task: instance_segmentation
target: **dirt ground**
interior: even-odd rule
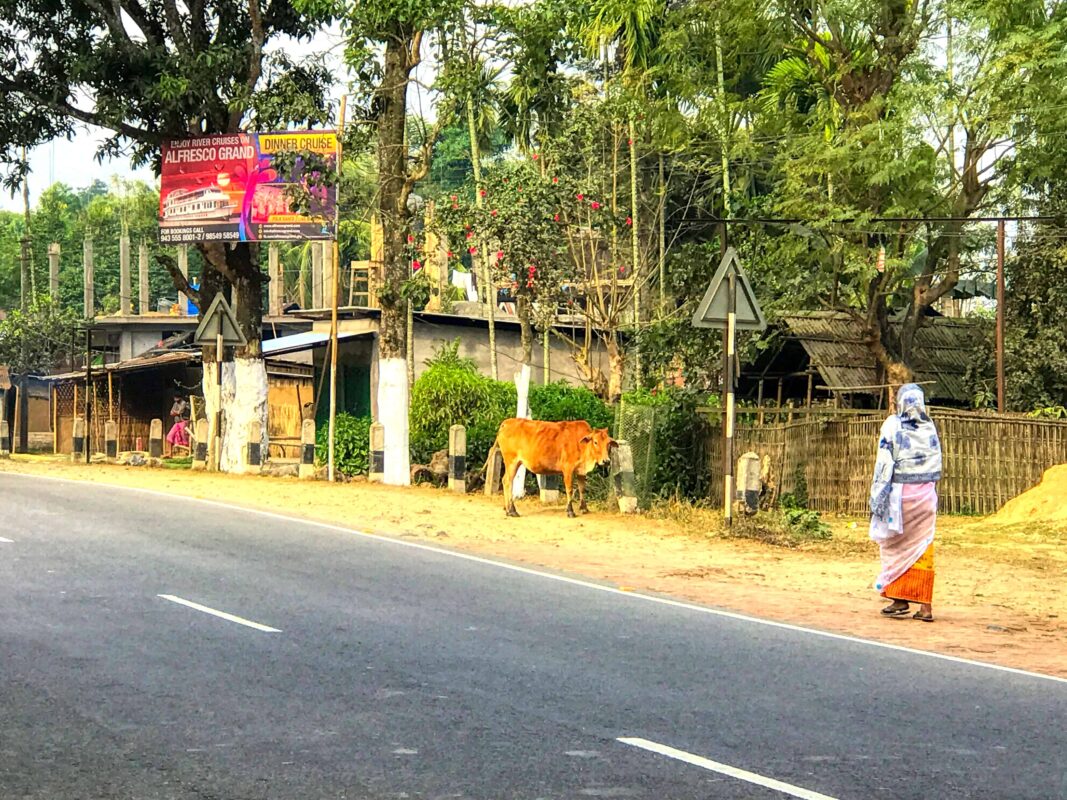
[[[717,513],[679,508],[651,516],[625,517],[604,508],[574,520],[566,519],[562,506],[542,506],[535,498],[519,502],[520,519],[505,518],[499,501],[478,495],[456,496],[429,486],[398,488],[358,483],[335,485],[284,478],[244,477],[136,467],[74,465],[47,457],[17,457],[0,463],[0,470],[151,489],[328,522],[389,536],[423,540],[439,546],[594,578],[630,590],[658,593],[765,618],[1044,673],[1067,676],[1067,526],[1033,522],[1008,526],[974,518],[939,517],[934,624],[879,617],[882,600],[870,587],[878,569],[878,548],[867,539],[866,520],[832,519],[833,539],[792,549],[724,535]]]

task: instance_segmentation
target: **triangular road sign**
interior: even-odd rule
[[[694,314],[692,321],[693,327],[721,327],[727,325],[727,318],[729,283],[728,276],[732,271],[736,277],[735,283],[736,291],[736,329],[763,331],[767,326],[754,292],[742,268],[735,249],[730,246],[724,256],[704,296]]]
[[[194,344],[206,346],[216,344],[218,335],[221,329],[224,346],[243,346],[247,344],[245,337],[241,334],[234,314],[222,292],[216,294],[214,299],[198,326],[193,339]]]

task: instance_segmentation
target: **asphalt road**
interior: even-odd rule
[[[723,798],[1067,798],[1067,683],[724,616],[387,540],[175,498],[0,474],[0,799],[5,800],[292,800],[338,798],[645,798],[652,800]],[[225,619],[179,601],[234,615]]]

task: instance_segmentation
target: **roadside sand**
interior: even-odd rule
[[[716,513],[698,511],[663,519],[623,516],[603,510],[569,521],[560,507],[545,507],[530,499],[519,503],[520,519],[506,519],[498,501],[477,495],[457,496],[424,485],[405,489],[357,483],[334,485],[281,478],[247,477],[99,465],[77,466],[47,458],[19,457],[0,463],[0,471],[56,477],[162,491],[337,524],[389,536],[423,540],[444,547],[585,576],[631,590],[654,592],[756,616],[927,650],[1067,677],[1067,532],[1033,521],[1005,526],[971,518],[939,518],[935,624],[881,618],[877,612],[884,601],[869,587],[878,567],[877,547],[867,540],[865,521],[832,520],[834,540],[792,549],[723,536]]]

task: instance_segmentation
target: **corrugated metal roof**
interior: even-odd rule
[[[198,361],[200,357],[199,351],[175,351],[136,357],[123,361],[92,368],[95,374],[127,372]],[[86,371],[81,370],[68,373],[44,376],[47,381],[63,381],[84,379]]]
[[[262,351],[265,356],[279,355],[293,353],[324,346],[329,342],[330,334],[322,332],[304,332],[300,333],[284,336],[262,342]],[[369,335],[369,333],[347,332],[338,332],[338,341],[355,337]]]
[[[839,312],[807,312],[784,316],[782,320],[790,336],[800,342],[828,387],[869,387],[880,383],[876,361],[867,344],[861,323],[851,315]],[[932,399],[967,402],[971,400],[966,378],[976,347],[982,336],[981,328],[974,322],[958,319],[933,318],[926,320],[916,335],[913,357],[913,366],[916,380],[926,384],[926,394]],[[858,393],[875,393],[875,390],[857,390]]]

